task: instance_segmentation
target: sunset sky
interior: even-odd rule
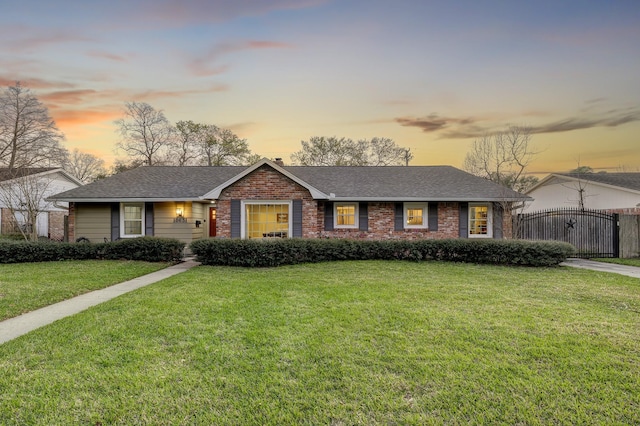
[[[567,171],[580,165],[611,171],[640,171],[640,0],[439,0],[248,0],[224,1],[120,0],[98,1],[76,0],[0,0],[0,86],[7,87],[19,80],[45,104],[66,138],[65,146],[96,154],[109,163],[125,154],[114,151],[118,136],[113,121],[121,117],[125,101],[146,102],[163,111],[170,121],[189,120],[230,128],[248,141],[252,151],[268,158],[283,157],[286,163],[310,136],[333,136],[353,138],[389,137],[415,154],[413,165],[449,164],[460,168],[473,139],[511,124],[532,127],[538,155],[530,170],[537,173]]]

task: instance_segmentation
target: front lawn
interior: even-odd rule
[[[604,262],[618,264],[623,265],[640,267],[640,258],[599,258],[595,259],[590,259],[595,261]]]
[[[132,261],[97,261],[71,261],[32,263],[8,264],[0,264],[0,321],[9,318],[91,291],[107,287],[164,268],[167,264]]]
[[[0,346],[0,424],[172,425],[213,424],[331,424],[639,424],[640,420],[640,282],[634,278],[570,268],[522,268],[427,262],[361,261],[290,266],[273,269],[239,269],[227,267],[199,267],[55,323]]]

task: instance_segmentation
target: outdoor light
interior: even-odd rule
[[[182,217],[183,215],[183,211],[182,207],[177,207],[176,210],[176,216],[178,217]]]

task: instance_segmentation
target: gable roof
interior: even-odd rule
[[[559,178],[571,181],[575,181],[590,182],[602,186],[606,186],[630,191],[640,193],[640,173],[610,173],[553,173],[543,179],[537,184],[528,190],[527,193],[531,193],[535,189],[545,185],[553,183],[555,179]]]
[[[68,180],[78,185],[85,185],[81,181],[64,170],[64,169],[56,167],[43,167],[39,168],[19,168],[15,169],[5,168],[0,168],[0,182],[4,182],[29,176],[39,175],[43,176],[58,173]]]
[[[19,168],[15,169],[5,168],[0,168],[0,182],[5,181],[12,180],[18,178],[41,173],[57,169],[49,167],[50,168]]]
[[[216,199],[223,189],[245,177],[260,167],[270,167],[309,190],[314,198],[352,201],[522,201],[530,198],[510,189],[450,166],[397,166],[373,167],[289,166],[281,167],[265,159],[250,167],[239,166],[185,167],[165,166],[141,167],[106,178],[87,185],[58,194],[49,199],[56,200],[82,202],[154,201],[192,201]]]

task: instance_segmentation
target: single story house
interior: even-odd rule
[[[20,168],[16,169],[0,168],[0,234],[13,234],[20,233],[20,230],[30,232],[35,225],[38,236],[58,240],[62,240],[64,236],[64,218],[68,213],[68,204],[60,200],[47,200],[48,197],[58,193],[82,186],[82,182],[61,168],[46,167],[48,168]],[[36,223],[30,223],[30,213],[36,213]]]
[[[522,202],[529,197],[450,166],[366,167],[284,166],[281,161],[264,159],[251,166],[193,167],[141,167],[52,196],[51,200],[69,202],[69,240],[83,237],[93,241],[111,240],[148,235],[177,238],[188,243],[196,239],[212,237],[231,238],[263,238],[286,237],[318,238],[327,237],[379,239],[398,238],[502,238],[510,235],[511,220],[503,220],[501,207],[506,202]]]
[[[617,213],[640,214],[640,173],[610,173],[553,173],[546,177],[525,193],[535,199],[526,205],[524,212],[530,212],[558,208],[580,208],[598,210],[604,210]]]

